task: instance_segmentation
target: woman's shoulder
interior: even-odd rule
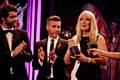
[[[75,41],[76,41],[77,37],[77,35],[75,35],[71,38]]]
[[[100,34],[98,34],[97,37],[97,39],[101,39],[99,40],[104,39],[104,36]]]
[[[105,39],[103,35],[99,34],[97,38],[97,43],[101,43],[99,44],[105,43]]]

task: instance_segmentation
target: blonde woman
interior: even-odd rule
[[[88,49],[91,48],[96,48],[104,50],[107,50],[106,44],[104,39],[103,36],[98,33],[97,25],[95,16],[94,15],[92,12],[86,10],[84,11],[79,15],[78,20],[76,27],[76,34],[72,39],[68,40],[68,50],[64,58],[64,60],[66,64],[70,64],[75,60],[74,71],[72,71],[72,75],[71,76],[72,80],[101,80],[101,72],[102,74],[100,67],[100,65],[105,65],[107,60],[105,57],[101,56],[96,56],[88,54]],[[73,46],[78,46],[79,50],[80,50],[80,54],[73,57],[74,56],[71,56],[70,48]],[[73,79],[73,75],[75,76],[77,77]]]

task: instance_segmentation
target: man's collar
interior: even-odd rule
[[[14,28],[6,29],[8,28],[2,27],[3,31],[6,30],[14,30]]]
[[[48,35],[48,40],[53,40],[51,39],[56,40],[60,39],[59,38],[59,36],[55,37],[57,38],[53,38],[49,36]]]

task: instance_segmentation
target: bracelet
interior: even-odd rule
[[[92,58],[89,57],[88,59],[88,63],[91,63],[92,62]]]

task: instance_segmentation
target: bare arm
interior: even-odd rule
[[[105,52],[101,54],[101,55],[111,58],[120,59],[120,52],[111,52],[103,51]]]
[[[98,49],[105,50],[106,52],[107,48],[106,43],[104,37],[103,36],[99,36],[98,39],[97,43],[98,47]],[[105,65],[107,61],[107,58],[103,56],[99,56],[99,58],[93,58],[92,62],[93,61],[92,63],[100,64]]]
[[[69,51],[69,47],[64,57],[64,60],[65,64],[70,64],[71,62],[71,56],[70,58],[71,55]]]
[[[68,42],[68,48],[66,54],[65,53],[64,60],[65,64],[70,64],[72,61],[71,54],[69,50],[69,48],[75,45],[75,43],[73,39],[69,39]]]
[[[120,59],[120,52],[111,52],[99,49],[89,49],[90,53],[91,51],[93,55],[95,54],[104,56],[109,58]]]

